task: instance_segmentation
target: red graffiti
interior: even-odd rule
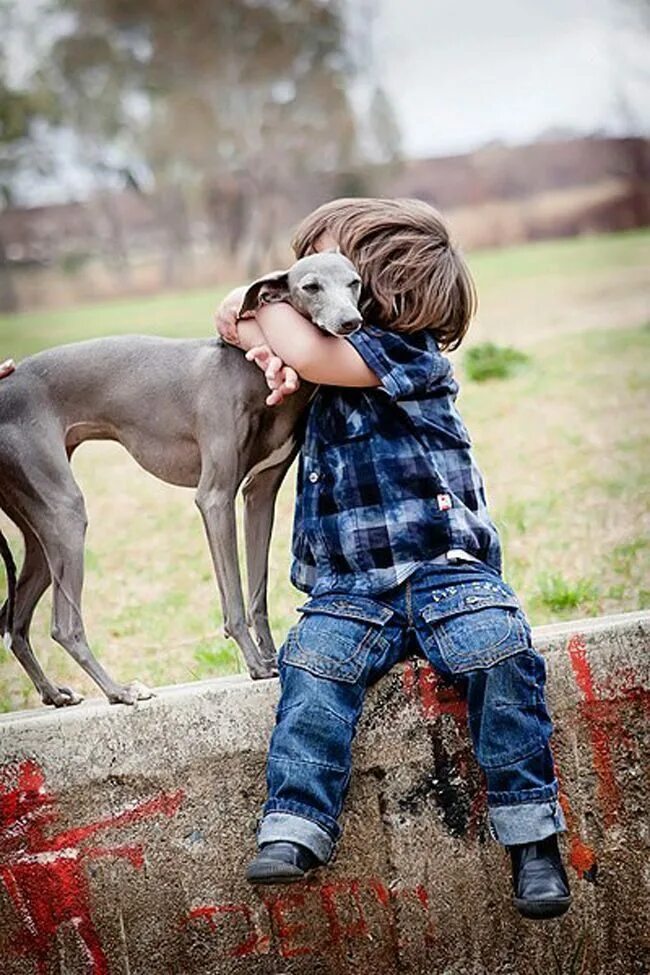
[[[584,638],[579,633],[570,639],[567,648],[577,684],[583,695],[583,701],[580,709],[590,731],[595,770],[598,778],[600,799],[604,810],[606,824],[610,824],[617,816],[620,799],[619,791],[614,772],[610,739],[612,714],[611,701],[600,701],[597,695],[590,666],[587,659],[587,650]]]
[[[450,715],[460,723],[467,724],[467,702],[456,686],[443,684],[434,669],[429,665],[421,665],[416,668],[411,661],[407,661],[403,671],[403,678],[404,688],[407,696],[418,701],[424,716],[427,720],[434,720],[444,714]]]
[[[360,880],[353,880],[345,883],[338,882],[325,884],[320,889],[322,907],[328,919],[329,934],[331,942],[335,945],[352,938],[367,937],[368,933],[368,926],[360,896]],[[354,908],[355,920],[345,925],[342,924],[337,908],[337,899],[341,894],[350,895]]]
[[[298,890],[262,898],[259,904],[265,916],[256,916],[253,910],[245,903],[196,906],[181,923],[183,927],[199,921],[207,923],[209,931],[218,937],[219,944],[229,943],[231,938],[239,938],[233,947],[228,947],[224,955],[231,958],[268,954],[271,949],[271,937],[265,930],[271,930],[275,937],[275,950],[283,959],[327,953],[332,950],[343,950],[354,941],[373,939],[373,927],[369,912],[373,906],[376,913],[378,907],[390,932],[391,940],[396,947],[402,946],[397,938],[395,910],[398,902],[416,904],[426,923],[425,942],[436,941],[428,891],[421,884],[414,887],[388,887],[378,878],[363,879],[355,878],[321,884],[306,884]],[[314,916],[324,922],[325,936],[319,939],[312,923]],[[241,920],[246,926],[245,937],[241,938]]]
[[[583,634],[574,634],[567,643],[567,650],[577,685],[583,696],[580,706],[580,714],[589,730],[595,771],[598,782],[598,795],[604,814],[605,825],[610,825],[619,817],[621,796],[615,773],[612,748],[622,743],[633,753],[638,743],[621,724],[621,705],[640,704],[647,709],[650,704],[650,693],[638,684],[638,676],[632,668],[621,668],[604,678],[597,687],[587,655],[587,646]],[[559,773],[556,767],[560,788],[559,799],[567,822],[570,851],[569,860],[574,869],[587,880],[595,881],[597,868],[596,856],[592,848],[581,840],[577,818],[563,789]]]
[[[411,661],[407,661],[403,671],[403,684],[406,695],[417,702],[426,721],[435,722],[445,715],[450,716],[459,728],[465,731],[468,725],[467,701],[457,686],[445,683],[429,664],[415,664]],[[476,837],[483,821],[487,804],[487,792],[484,779],[477,779],[473,772],[476,768],[476,762],[470,742],[463,735],[460,741],[464,743],[454,756],[454,761],[460,780],[464,782],[471,801],[467,823],[466,838],[471,839]]]
[[[252,954],[266,954],[269,950],[270,938],[259,930],[254,914],[250,907],[244,904],[224,904],[222,905],[207,905],[194,908],[182,922],[182,926],[186,927],[189,923],[199,920],[204,920],[207,924],[210,931],[216,935],[219,933],[217,918],[222,917],[226,918],[235,917],[242,918],[246,926],[246,935],[229,953],[231,957],[245,957]]]
[[[613,747],[621,743],[632,751],[635,746],[634,739],[627,732],[621,722],[621,706],[629,704],[641,704],[646,710],[650,704],[650,692],[636,683],[637,675],[629,668],[623,668],[610,675],[597,687],[587,655],[587,647],[583,636],[577,633],[569,640],[567,648],[576,682],[583,696],[580,706],[580,712],[589,730],[595,770],[598,781],[598,793],[606,825],[610,825],[620,816],[621,796],[615,773],[613,758]]]
[[[108,975],[107,960],[91,919],[89,885],[82,864],[104,857],[124,858],[136,869],[143,867],[144,857],[142,845],[124,845],[113,847],[80,845],[101,831],[128,825],[156,815],[174,816],[183,798],[183,790],[160,794],[149,800],[132,806],[94,823],[52,834],[51,829],[58,818],[55,795],[47,791],[43,772],[34,761],[27,760],[0,769],[0,879],[6,890],[21,926],[20,935],[12,946],[16,954],[26,955],[33,960],[38,975],[47,975],[48,961],[59,931],[65,924],[74,930],[87,961],[87,971],[93,975]]]
[[[284,958],[290,958],[314,953],[312,947],[309,943],[295,943],[295,939],[305,930],[306,924],[294,921],[292,924],[287,917],[286,913],[293,910],[304,908],[305,900],[305,891],[293,891],[288,894],[272,897],[264,901],[278,936],[279,944],[279,953]]]
[[[578,875],[593,882],[596,878],[597,862],[594,850],[583,841],[580,836],[578,821],[568,798],[563,789],[562,781],[558,767],[554,764],[555,775],[558,779],[559,789],[558,798],[565,816],[568,834],[569,848],[569,862]]]

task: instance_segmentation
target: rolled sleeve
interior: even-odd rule
[[[365,326],[346,338],[381,382],[381,386],[391,400],[417,396],[432,389],[436,384],[450,376],[450,367],[448,361],[440,352],[432,334],[425,331],[408,334],[390,332],[375,326]]]

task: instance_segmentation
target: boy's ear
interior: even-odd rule
[[[254,312],[261,304],[273,302],[288,301],[290,296],[288,281],[288,270],[272,272],[257,280],[250,285],[245,295],[237,317],[241,317],[248,312]]]

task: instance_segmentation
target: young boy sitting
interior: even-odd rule
[[[279,651],[281,694],[267,765],[268,797],[258,831],[259,852],[246,871],[250,883],[292,883],[328,861],[342,832],[338,822],[351,774],[351,745],[367,688],[417,646],[437,671],[466,681],[470,733],[478,762],[486,775],[490,834],[510,851],[515,906],[526,917],[547,918],[564,914],[572,900],[556,834],[566,829],[549,741],[553,726],[544,701],[545,661],[532,645],[530,626],[511,587],[503,581],[499,536],[487,510],[483,481],[471,453],[469,435],[454,405],[458,389],[444,351],[459,347],[477,305],[473,280],[437,211],[417,200],[339,199],[322,206],[302,222],[292,244],[297,257],[335,246],[356,265],[363,282],[360,307],[365,326],[345,338],[325,335],[286,303],[263,305],[250,320],[236,319],[245,288],[231,293],[216,313],[219,331],[264,369],[271,389],[268,405],[278,404],[298,387],[300,377],[320,385],[311,404],[300,458],[293,537],[292,583],[311,596]]]

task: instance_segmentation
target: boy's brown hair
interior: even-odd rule
[[[412,332],[427,328],[434,332],[441,349],[456,349],[465,335],[477,307],[476,289],[469,269],[462,255],[451,242],[448,230],[440,214],[431,206],[418,199],[340,198],[322,205],[305,218],[298,227],[291,243],[297,259],[312,252],[315,243],[325,231],[336,240],[342,253],[354,263],[363,281],[360,310],[367,321],[395,331]]]

